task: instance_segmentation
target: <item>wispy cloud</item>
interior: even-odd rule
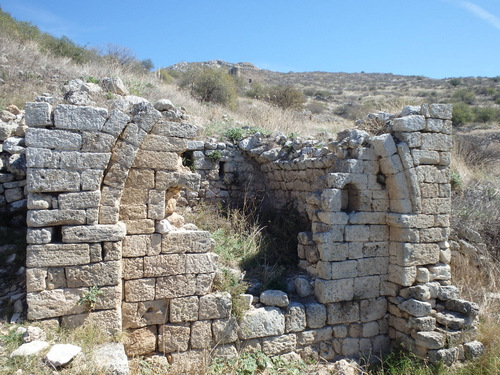
[[[500,30],[500,18],[491,13],[483,8],[469,1],[461,1],[460,5],[465,9],[474,15],[486,21],[491,25],[496,28]]]

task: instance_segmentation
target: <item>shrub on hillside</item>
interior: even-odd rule
[[[464,103],[457,103],[453,105],[452,118],[452,122],[454,126],[460,126],[470,122],[473,120],[474,116],[470,107],[470,106]]]
[[[256,99],[264,99],[268,94],[268,92],[266,88],[259,83],[258,82],[254,82],[250,85],[250,89],[245,92],[245,96]]]
[[[235,107],[237,96],[237,81],[225,71],[220,69],[204,68],[206,69],[193,70],[185,74],[182,78],[180,84],[181,87],[189,89],[192,96],[201,101],[224,105],[230,107]]]
[[[274,86],[269,89],[269,102],[285,110],[288,109],[303,109],[304,99],[302,92],[290,86],[284,86],[280,85],[278,86]]]
[[[474,104],[475,100],[475,94],[471,91],[467,89],[464,88],[462,89],[457,90],[452,94],[451,99],[456,102],[463,102],[469,104]]]

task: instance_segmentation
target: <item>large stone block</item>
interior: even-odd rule
[[[123,257],[137,257],[147,255],[159,255],[161,248],[161,235],[157,234],[153,234],[149,235],[128,235],[124,238],[123,243]]]
[[[137,328],[157,324],[165,324],[168,319],[168,302],[165,300],[158,300],[154,301],[149,301],[133,303],[125,302],[122,303],[123,328]]]
[[[199,318],[199,298],[196,296],[187,297],[175,298],[170,301],[170,322],[175,323],[194,321],[197,321]]]
[[[117,109],[113,109],[110,113],[109,116],[102,129],[103,132],[108,133],[114,136],[115,138],[122,133],[122,131],[126,125],[130,120],[129,116]]]
[[[226,318],[230,315],[232,307],[232,302],[230,294],[227,292],[220,293],[215,293],[200,297],[199,302],[199,320],[212,319],[217,319]]]
[[[419,228],[417,229],[425,228],[429,228],[434,226],[434,215],[404,214],[388,213],[386,217],[387,223],[391,226],[402,228]]]
[[[326,308],[323,304],[317,303],[311,302],[313,303],[307,303],[305,306],[306,320],[306,324],[308,328],[322,328],[326,323],[327,313]]]
[[[167,298],[174,298],[178,297],[191,296],[197,294],[197,278],[192,274],[188,274],[186,275],[177,275],[165,277],[161,277],[157,278],[156,289],[156,299]]]
[[[208,231],[200,231],[191,230],[187,231],[172,231],[163,236],[162,243],[162,253],[205,253],[211,251],[214,245],[214,241],[211,239]]]
[[[125,338],[124,343],[127,356],[134,357],[134,356],[145,355],[154,352],[156,349],[157,329],[156,326],[152,326],[133,330],[128,332]]]
[[[252,309],[246,312],[240,323],[239,337],[244,340],[261,337],[281,335],[285,332],[285,318],[283,313],[279,308],[273,307],[261,307],[263,308]]]
[[[120,223],[113,225],[105,225],[101,224],[82,226],[66,226],[62,228],[62,242],[74,243],[89,242],[93,243],[108,241],[121,241],[126,235],[126,228],[124,223]]]
[[[185,326],[166,324],[167,325],[160,326],[158,340],[158,350],[163,353],[182,352],[186,351],[189,347],[190,333],[190,326]]]
[[[416,266],[403,267],[394,264],[390,264],[388,268],[388,280],[399,285],[404,286],[411,286],[415,282],[417,275],[417,270]]]
[[[397,151],[397,149],[394,140],[390,134],[384,134],[379,136],[371,137],[370,141],[374,148],[377,155],[383,157],[388,157],[394,155]]]
[[[424,243],[418,244],[399,242],[391,242],[390,247],[390,262],[404,267],[420,265],[433,264],[439,262],[440,252],[439,244],[433,243]]]
[[[235,317],[231,316],[230,318],[214,320],[212,324],[212,329],[214,341],[219,344],[226,344],[235,342],[238,338],[238,323]]]
[[[151,277],[166,276],[177,275],[186,273],[186,255],[182,254],[167,254],[163,255],[150,256],[144,258],[144,275],[147,277]]]
[[[121,262],[117,261],[110,261],[108,262],[103,262],[86,265],[69,267],[66,268],[66,274],[68,287],[98,286],[117,285],[119,284],[121,277]]]
[[[26,263],[27,267],[51,267],[66,266],[86,264],[90,262],[89,244],[47,244],[45,245],[29,245],[27,248],[27,254]]]
[[[127,234],[151,234],[155,232],[155,225],[154,220],[148,219],[144,219],[142,220],[126,220],[122,221],[126,224],[127,232]]]
[[[360,317],[359,302],[355,301],[348,301],[344,302],[340,302],[329,304],[327,306],[327,322],[332,325],[339,324],[353,323],[359,321]]]
[[[304,305],[297,302],[293,302],[288,305],[285,316],[285,332],[299,332],[304,330],[306,326],[306,311]]]
[[[133,167],[138,168],[150,168],[160,170],[170,170],[174,171],[178,169],[181,165],[181,159],[176,153],[170,152],[163,152],[144,150],[139,150],[136,157],[134,162]]]
[[[49,103],[41,102],[28,102],[25,106],[25,122],[27,126],[43,126],[52,125],[52,107]]]
[[[354,282],[352,278],[348,279],[328,280],[316,279],[315,284],[315,292],[316,296],[321,303],[328,303],[344,301],[352,300],[354,293]]]
[[[168,137],[154,134],[150,134],[145,137],[144,141],[140,147],[145,150],[158,151],[163,151],[174,152],[178,153],[186,150],[188,141],[185,139],[173,137]]]
[[[346,260],[348,256],[348,244],[344,242],[328,242],[326,243],[318,243],[317,248],[321,260],[329,262],[332,261],[339,261]]]
[[[86,325],[94,325],[104,330],[107,334],[111,335],[116,334],[121,331],[122,328],[120,312],[117,308],[112,310],[106,310],[86,312],[86,313],[75,315],[63,316],[61,320],[61,326],[68,329],[74,329]]]
[[[218,257],[215,253],[208,253],[204,254],[185,254],[186,264],[186,273],[193,273],[197,274],[202,273],[211,273],[217,271],[217,264],[216,264]],[[168,256],[167,254],[163,256]],[[170,256],[175,256],[174,254]]]
[[[152,134],[175,137],[191,139],[195,137],[198,129],[195,125],[184,123],[170,122],[163,118],[154,125],[151,132]]]
[[[82,106],[76,106],[60,104],[54,109],[54,124],[56,128],[63,129],[99,131],[102,129],[108,114],[107,109]]]
[[[398,132],[413,132],[423,130],[426,126],[425,117],[420,115],[411,115],[400,118],[392,119],[392,130]]]
[[[432,307],[430,303],[416,300],[417,299],[408,299],[397,306],[404,311],[413,316],[420,317],[428,316],[430,314]]]
[[[354,299],[362,299],[378,297],[380,294],[380,276],[366,276],[364,277],[358,277],[354,279]]]
[[[263,339],[262,345],[262,349],[263,353],[272,356],[292,352],[296,349],[297,343],[297,339],[296,334],[287,334],[280,336],[271,338],[267,338]]]
[[[28,169],[27,174],[28,192],[55,192],[78,191],[80,190],[80,175],[77,171],[73,171],[53,169]]]
[[[369,299],[360,301],[360,318],[361,322],[375,321],[383,318],[387,312],[387,299],[384,297],[380,297],[373,299]]]
[[[100,198],[101,198],[100,191],[89,191],[91,192],[68,193],[58,195],[58,203],[60,209],[76,209],[95,208],[99,206]]]
[[[86,290],[84,287],[79,289],[56,289],[37,292],[27,293],[28,315],[28,320],[34,320],[50,318],[67,315],[75,314],[79,314],[85,311],[85,306],[78,306],[78,301],[82,298]]]
[[[124,286],[124,292],[126,302],[131,302],[150,301],[155,299],[155,287],[156,279],[152,278],[141,278],[143,279],[125,281]]]
[[[325,328],[304,331],[297,334],[297,344],[303,346],[307,346],[316,343],[331,340],[333,337],[333,332],[332,327],[323,327]]]
[[[192,324],[191,329],[191,347],[197,349],[207,349],[211,347],[212,343],[212,336],[211,321],[197,321]]]

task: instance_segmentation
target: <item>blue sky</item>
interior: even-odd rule
[[[134,51],[139,59],[151,58],[157,68],[183,61],[187,62],[220,59],[231,62],[250,62],[261,68],[279,71],[377,72],[410,75],[423,75],[434,78],[466,76],[500,76],[500,0],[361,0],[357,1],[311,0],[307,1],[285,0],[229,0],[146,0],[141,2],[128,0],[0,0],[0,7],[19,20],[30,21],[44,31],[59,37],[65,35],[81,45],[104,47],[109,43],[127,47]]]

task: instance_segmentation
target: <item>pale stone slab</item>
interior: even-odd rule
[[[170,137],[152,134],[147,134],[141,146],[142,149],[147,150],[158,151],[181,152],[187,149],[188,145],[188,141],[186,139]]]
[[[65,366],[75,358],[83,349],[79,346],[68,344],[56,344],[51,347],[45,358],[48,363],[55,367]]]
[[[168,136],[191,139],[195,137],[197,133],[198,128],[194,125],[185,123],[179,123],[167,121],[164,119],[162,119],[153,126],[151,133],[164,136]]]
[[[35,340],[28,343],[25,343],[20,346],[16,349],[10,354],[10,357],[23,356],[29,356],[34,355],[40,352],[49,346],[49,343],[46,342],[41,340]]]
[[[299,332],[304,330],[306,326],[306,311],[304,305],[297,302],[293,302],[288,305],[285,316],[285,332]]]
[[[100,369],[105,373],[108,373],[116,375],[128,375],[129,373],[128,359],[125,352],[124,345],[121,343],[109,343],[100,345],[94,349],[92,355],[93,363],[99,364]]]
[[[174,298],[178,297],[191,296],[197,294],[197,280],[195,276],[191,274],[185,275],[177,275],[165,277],[161,277],[157,278],[156,289],[156,299],[167,298]]]
[[[316,296],[321,303],[328,303],[351,300],[354,295],[354,282],[352,278],[348,279],[328,280],[317,279],[315,283],[315,292]]]
[[[27,248],[27,254],[26,263],[27,267],[51,267],[66,266],[86,264],[90,262],[89,248],[89,244],[48,244],[44,245],[29,245]]]
[[[204,254],[185,254],[186,266],[185,273],[196,273],[194,274],[203,273],[211,273],[217,271],[217,263],[218,255],[214,253],[208,253]]]
[[[203,253],[211,251],[214,245],[214,241],[211,239],[208,231],[173,231],[163,236],[162,243],[162,253]]]
[[[99,206],[101,196],[100,191],[93,191],[89,192],[67,193],[58,195],[58,203],[60,209],[77,209],[94,208]]]
[[[264,290],[260,295],[260,299],[259,297],[260,302],[266,305],[271,306],[285,307],[288,306],[289,302],[288,295],[282,291],[280,290]]]
[[[130,357],[150,354],[156,350],[157,331],[156,326],[148,326],[150,327],[141,328],[133,330],[127,332],[124,342],[126,354]]]
[[[121,315],[117,309],[111,310],[104,310],[87,312],[82,314],[74,315],[66,315],[61,318],[61,326],[69,329],[73,329],[85,325],[95,325],[99,327],[107,334],[112,335],[120,332],[122,328],[121,319]]]
[[[114,225],[106,225],[102,224],[81,226],[64,226],[62,229],[62,242],[77,243],[88,242],[92,243],[108,241],[121,241],[126,235],[126,229],[125,224],[120,222]]]
[[[76,191],[80,191],[80,174],[75,171],[52,169],[28,169],[27,173],[28,189],[29,192],[55,192]]]
[[[324,325],[325,327],[327,315],[326,308],[323,304],[317,303],[306,303],[305,306],[306,320],[306,324],[308,328],[322,328]]]
[[[430,303],[416,300],[414,299],[409,299],[399,304],[398,307],[402,310],[413,316],[420,317],[428,316],[432,308]]]
[[[41,102],[29,102],[25,104],[25,120],[26,126],[43,126],[52,125],[52,107],[49,103]]]
[[[297,334],[297,344],[303,346],[310,345],[319,342],[330,340],[333,338],[333,332],[332,327],[324,327],[324,328],[312,330],[308,330]]]
[[[63,129],[85,130],[94,131],[100,131],[105,123],[108,113],[106,108],[97,108],[85,106],[77,106],[61,104],[54,109],[54,124],[56,128]]]
[[[79,314],[85,311],[85,306],[78,306],[78,302],[84,294],[86,290],[84,287],[79,289],[59,289],[47,290],[39,292],[27,293],[28,315],[28,320],[36,320],[74,314]]]
[[[192,324],[191,329],[191,347],[197,349],[207,349],[211,347],[212,343],[212,338],[211,321],[197,321]]]
[[[121,134],[123,129],[130,120],[129,116],[117,109],[113,109],[110,113],[109,116],[102,129],[103,132],[108,133],[116,137]]]
[[[329,304],[327,306],[328,324],[341,324],[352,323],[356,322],[360,320],[360,313],[359,302],[355,301],[348,301],[344,302],[340,302]]]
[[[397,118],[392,120],[392,131],[400,131],[404,132],[409,131],[411,132],[423,130],[426,126],[425,117],[420,115],[409,115],[401,118]]]
[[[235,317],[231,316],[230,318],[214,320],[212,324],[212,330],[215,343],[226,344],[235,342],[238,338],[238,323]]]
[[[125,294],[125,298],[127,302],[151,301],[155,299],[155,286],[156,280],[153,278],[141,278],[143,279],[125,281],[124,286]]]
[[[278,335],[282,335],[285,330],[285,318],[283,313],[279,308],[273,307],[261,307],[263,308],[252,309],[246,312],[240,324],[239,337],[244,340],[261,337],[264,337]]]

